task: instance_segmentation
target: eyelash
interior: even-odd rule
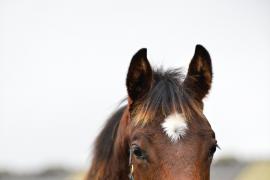
[[[212,146],[209,151],[209,157],[213,157],[214,153],[215,155],[216,149],[216,148],[220,149],[219,145],[217,144],[216,144]]]

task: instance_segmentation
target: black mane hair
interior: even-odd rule
[[[181,69],[170,69],[164,72],[163,68],[159,68],[154,70],[153,75],[154,80],[151,88],[144,98],[135,103],[132,109],[132,115],[131,113],[132,121],[137,125],[144,125],[151,121],[155,116],[157,112],[161,110],[162,114],[166,117],[172,113],[177,112],[182,113],[186,119],[189,119],[193,113],[191,113],[191,109],[197,113],[195,114],[200,114],[199,102],[191,101],[190,95],[186,92],[189,90],[184,87],[184,80],[185,76],[183,74]]]

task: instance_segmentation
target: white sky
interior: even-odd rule
[[[213,60],[214,75],[213,88],[206,102],[205,113],[217,134],[217,138],[222,149],[216,156],[231,154],[245,158],[270,158],[270,12],[270,4],[268,0],[213,1],[141,1],[83,1],[57,0],[39,1],[1,0],[0,5],[0,167],[22,170],[30,170],[54,164],[62,164],[74,167],[87,167],[92,142],[109,114],[116,106],[120,99],[126,96],[125,85],[126,72],[132,55],[141,47],[147,47],[149,59],[153,65],[163,65],[167,67],[187,67],[194,52],[195,45],[201,43],[209,50]]]

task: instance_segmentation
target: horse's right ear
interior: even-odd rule
[[[148,60],[147,59],[147,49],[143,48],[138,51],[133,57],[130,64],[127,76],[126,83],[128,93],[129,97],[132,101],[134,101],[141,98],[150,90],[152,82],[153,76],[151,66]]]

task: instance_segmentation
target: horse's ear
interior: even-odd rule
[[[203,46],[199,45],[197,45],[195,51],[195,53],[190,63],[187,75],[185,80],[184,81],[184,87],[187,92],[196,99],[200,101],[207,95],[211,87],[213,73],[212,72],[212,65],[210,56],[208,52]]]
[[[152,76],[152,70],[149,62],[147,59],[147,49],[143,48],[138,51],[133,57],[130,64],[127,76],[126,83],[128,93],[129,97],[132,101],[134,101],[142,97],[148,92],[151,87],[153,77]]]

